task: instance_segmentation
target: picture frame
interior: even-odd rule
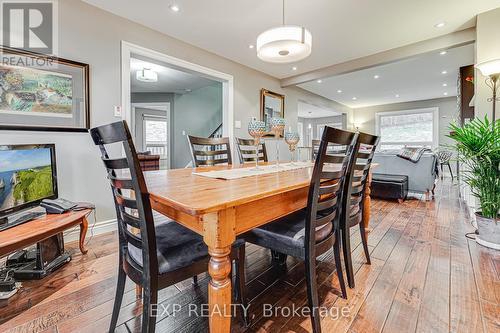
[[[87,132],[90,128],[89,65],[81,62],[15,49],[0,46],[0,130],[48,131],[63,132]]]
[[[284,118],[285,102],[285,95],[280,94],[263,88],[261,89],[260,98],[261,120],[265,122],[269,133],[266,134],[265,137],[274,136],[270,133],[269,120],[273,117],[277,117]]]

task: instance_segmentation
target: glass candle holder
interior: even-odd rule
[[[276,167],[279,168],[279,142],[281,134],[282,134],[285,127],[285,119],[276,117],[277,118],[271,118],[270,121],[270,128],[272,133],[274,134],[276,142]]]
[[[256,167],[251,170],[260,170],[259,165],[258,167],[259,155],[259,149],[260,141],[262,137],[265,134],[266,130],[266,126],[265,122],[257,120],[255,117],[249,122],[248,127],[248,132],[250,136],[254,139],[255,151],[256,154],[255,159],[255,166]]]
[[[291,155],[291,165],[295,165],[294,161],[295,159],[294,157],[298,142],[300,141],[300,137],[299,133],[289,131],[291,132],[287,132],[284,134],[285,142],[288,144]]]

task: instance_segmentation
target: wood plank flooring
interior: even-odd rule
[[[358,229],[353,227],[352,238],[354,265],[356,273],[356,289],[348,289],[348,300],[341,299],[332,252],[318,259],[317,268],[320,304],[329,311],[322,319],[323,332],[500,332],[500,251],[489,250],[466,238],[465,233],[473,231],[464,207],[460,204],[457,187],[445,182],[437,186],[435,198],[430,202],[418,197],[400,203],[373,199],[369,246],[373,265],[366,265]],[[47,332],[54,333],[77,332],[106,332],[112,311],[117,267],[117,234],[111,233],[93,237],[88,244],[88,255],[80,255],[77,243],[66,246],[73,255],[72,262],[56,273],[41,281],[25,282],[20,292],[7,303],[0,303],[0,332]],[[311,332],[309,316],[286,316],[286,309],[291,307],[300,308],[307,304],[303,264],[293,258],[288,258],[286,270],[279,270],[271,265],[269,251],[253,245],[247,245],[247,279],[252,325],[245,329],[237,318],[233,320],[232,332]],[[166,313],[157,320],[157,332],[207,332],[208,324],[206,318],[190,315],[190,308],[207,302],[207,274],[202,274],[196,287],[188,280],[161,291],[158,300]],[[140,331],[141,302],[135,298],[135,287],[128,282],[116,332],[127,333]]]

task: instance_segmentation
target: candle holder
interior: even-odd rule
[[[281,134],[282,134],[285,127],[285,119],[283,118],[271,118],[270,121],[270,128],[272,133],[274,134],[276,142],[276,162],[275,166],[276,168],[280,168],[279,161],[279,142]]]
[[[290,131],[285,133],[284,138],[285,138],[285,142],[288,144],[291,155],[291,165],[295,165],[294,160],[296,159],[294,158],[297,145],[300,140],[300,135],[296,132],[292,132]]]
[[[254,139],[255,151],[256,154],[255,159],[255,167],[250,170],[259,171],[260,169],[258,164],[259,158],[259,147],[261,138],[265,135],[266,130],[266,126],[265,122],[257,120],[255,117],[249,122],[248,128],[248,132],[250,136]]]

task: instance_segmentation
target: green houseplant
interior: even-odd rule
[[[454,125],[450,125],[451,133],[449,137],[455,141],[459,158],[465,166],[463,174],[463,180],[469,185],[474,196],[479,199],[480,205],[480,211],[476,212],[476,220],[478,227],[478,235],[476,239],[479,244],[498,249],[500,249],[500,129],[500,121],[490,122],[486,116],[484,120],[476,119],[462,126]]]

